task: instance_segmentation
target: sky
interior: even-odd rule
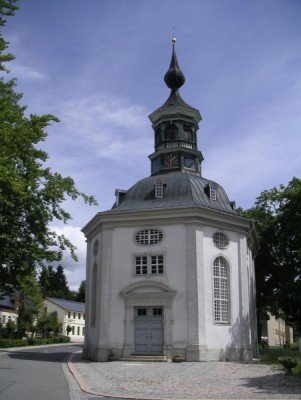
[[[74,262],[68,253],[64,258],[63,264],[70,288],[76,289],[85,276],[85,262],[86,244],[81,229],[97,212],[110,209],[115,200],[114,195],[115,188],[128,189],[139,180],[150,175],[150,162],[147,156],[153,152],[154,142],[153,131],[148,116],[165,102],[170,93],[162,79],[169,66],[172,51],[171,38],[175,33],[177,58],[186,79],[185,85],[180,89],[181,96],[190,105],[200,110],[202,117],[198,133],[198,145],[203,154],[202,176],[222,184],[230,199],[243,208],[250,208],[262,191],[288,182],[294,176],[301,177],[301,0],[295,0],[78,0],[21,0],[15,16],[8,19],[2,35],[10,42],[10,51],[17,57],[10,65],[10,77],[17,77],[17,90],[24,94],[22,104],[27,105],[27,114],[54,114],[62,121],[47,128],[48,138],[41,146],[49,153],[48,163],[52,170],[73,178],[78,189],[97,198],[99,205],[91,207],[80,201],[67,201],[65,207],[74,217],[66,226],[55,220],[52,227],[56,232],[65,234],[78,248],[79,263]]]

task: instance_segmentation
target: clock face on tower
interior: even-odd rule
[[[168,168],[173,167],[177,167],[178,165],[178,158],[177,154],[170,153],[164,156],[163,166]]]

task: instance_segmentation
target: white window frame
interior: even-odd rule
[[[212,200],[216,201],[217,199],[217,189],[214,184],[210,183],[209,186],[209,198]]]
[[[151,253],[147,254],[133,254],[133,275],[136,277],[165,276],[165,253]],[[145,259],[146,264],[141,263],[137,264],[137,259]],[[142,273],[137,273],[137,269],[140,265],[140,271],[146,271]]]
[[[164,182],[160,179],[159,179],[154,182],[155,190],[155,198],[163,198],[164,196]]]
[[[230,269],[230,265],[227,259],[223,255],[219,255],[214,258],[212,269],[212,287],[213,309],[213,320],[214,324],[229,325],[231,324],[231,300]],[[226,267],[227,276],[222,276],[222,268]],[[225,264],[221,266],[221,260]],[[218,271],[215,269],[218,268]]]
[[[214,244],[217,248],[222,250],[228,248],[230,243],[228,236],[224,233],[219,231],[214,233],[212,238]]]
[[[140,245],[155,245],[161,243],[164,237],[163,231],[161,229],[155,228],[145,228],[147,229],[143,229],[136,232],[134,238],[135,243],[139,244]]]

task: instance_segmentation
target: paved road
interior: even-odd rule
[[[28,348],[20,350],[8,352],[0,352],[0,400],[12,400],[16,399],[25,400],[54,400],[84,399],[85,396],[81,397],[81,392],[74,387],[72,392],[70,384],[72,378],[68,376],[68,369],[62,370],[67,367],[61,363],[71,353],[81,350],[79,345],[65,345],[63,346],[50,346],[39,348]]]

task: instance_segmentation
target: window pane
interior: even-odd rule
[[[229,307],[229,267],[227,261],[222,257],[218,257],[214,260],[213,273],[213,286],[214,308],[214,321],[222,323],[228,323],[230,318]]]

